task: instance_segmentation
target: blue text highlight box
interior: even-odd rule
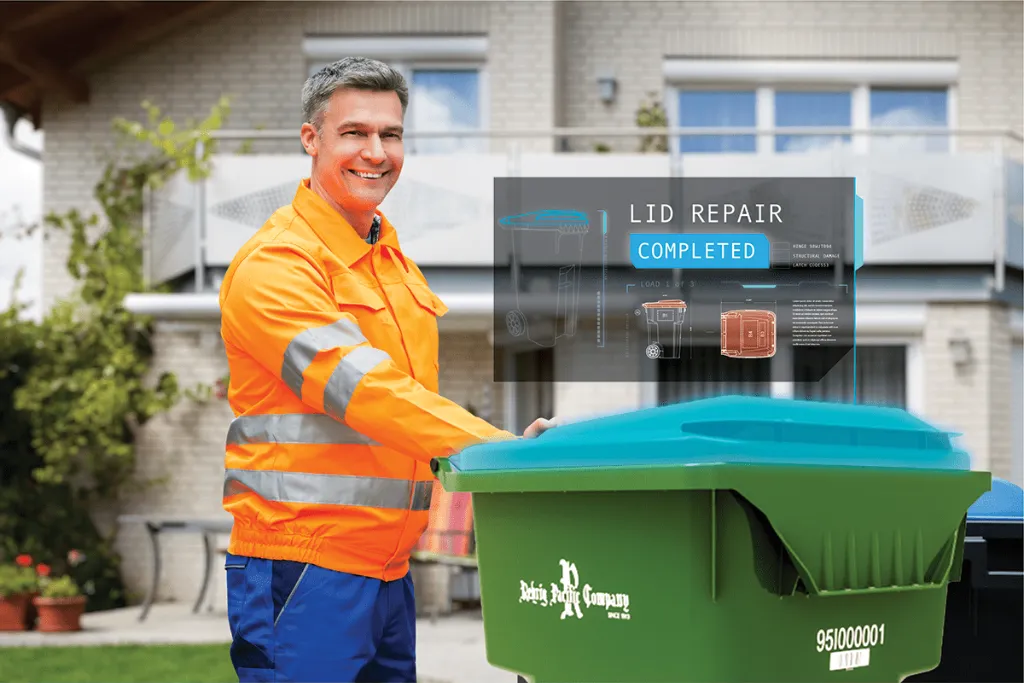
[[[748,233],[738,234],[665,234],[631,233],[630,238],[630,257],[632,265],[638,269],[672,269],[676,268],[693,269],[766,269],[770,267],[770,243],[765,235]]]

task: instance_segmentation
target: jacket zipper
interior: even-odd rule
[[[371,271],[382,293],[385,305],[395,325],[398,329],[403,350],[406,354],[408,366],[412,366],[411,359],[405,342],[404,335],[393,309],[388,295],[379,278],[374,261],[374,255],[383,253],[379,243],[375,243],[371,246],[370,263]],[[409,508],[404,510],[401,530],[391,555],[386,561],[383,568],[381,580],[386,580],[387,573],[407,530],[411,507],[411,503]],[[412,483],[412,495],[415,495],[415,483],[416,461],[410,458],[412,462],[412,471],[408,480]]]

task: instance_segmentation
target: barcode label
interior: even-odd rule
[[[830,671],[847,670],[868,666],[870,662],[870,649],[861,649],[833,652],[830,655]]]

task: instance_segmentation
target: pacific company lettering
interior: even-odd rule
[[[562,605],[561,620],[573,616],[580,620],[584,617],[583,609],[602,608],[606,611],[609,619],[630,620],[630,599],[628,593],[597,591],[589,584],[585,584],[581,591],[579,573],[576,564],[562,558],[559,562],[562,569],[561,580],[547,585],[533,581],[520,580],[520,603],[528,603],[546,607],[556,605]]]

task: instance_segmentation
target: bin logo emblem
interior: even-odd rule
[[[542,582],[520,580],[520,592],[519,603],[525,603],[547,607],[561,607],[560,619],[564,620],[573,617],[581,620],[584,616],[584,610],[603,609],[610,619],[626,620],[630,619],[630,598],[628,593],[600,591],[586,583],[580,589],[580,575],[576,564],[563,558],[559,562],[561,569],[561,579],[546,585]]]

